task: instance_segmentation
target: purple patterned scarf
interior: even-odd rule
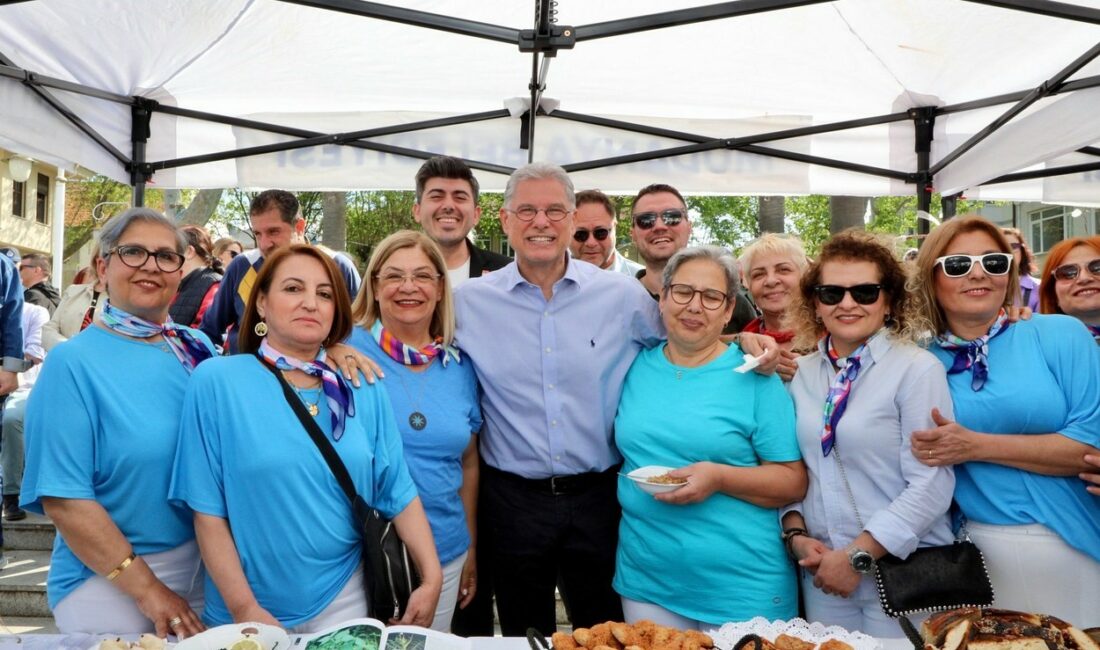
[[[161,335],[189,374],[194,371],[198,364],[214,356],[214,352],[187,327],[174,323],[169,316],[163,325],[146,320],[113,306],[109,299],[105,301],[101,316],[101,320],[107,328],[118,333],[137,338],[150,338],[157,335]]]
[[[324,364],[326,354],[323,347],[314,361],[305,362],[279,352],[264,338],[261,342],[257,354],[266,362],[282,371],[297,369],[311,376],[321,378],[323,391],[330,409],[333,440],[339,441],[344,431],[346,417],[354,417],[355,409],[353,396],[344,378]]]

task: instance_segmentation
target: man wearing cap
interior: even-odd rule
[[[643,266],[624,257],[616,249],[616,235],[615,210],[610,198],[600,190],[584,190],[576,194],[576,212],[574,218],[575,227],[570,248],[573,257],[593,264],[603,269],[621,273],[634,277],[638,272],[644,270]]]

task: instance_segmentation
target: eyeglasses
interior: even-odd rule
[[[1083,265],[1073,264],[1068,264],[1062,265],[1054,269],[1053,274],[1057,280],[1068,281],[1072,281],[1078,278],[1083,267],[1093,276],[1100,277],[1100,257]]]
[[[971,255],[959,254],[940,257],[935,260],[933,267],[942,266],[945,276],[953,278],[967,276],[971,271],[974,263],[980,263],[985,273],[992,276],[999,276],[1007,274],[1011,268],[1012,256],[1006,253],[989,253],[982,255]]]
[[[814,287],[814,292],[819,302],[824,305],[831,306],[836,305],[842,302],[846,293],[850,293],[856,303],[862,305],[869,305],[877,302],[880,296],[882,285],[869,283],[847,287],[836,285],[818,285]]]
[[[530,206],[523,206],[516,210],[506,210],[517,216],[521,221],[531,221],[535,219],[539,212],[543,212],[549,220],[556,222],[562,220],[573,211],[560,207],[552,207],[543,209]]]
[[[633,222],[636,227],[643,230],[648,230],[653,228],[656,224],[657,219],[659,216],[667,227],[673,227],[679,224],[686,216],[685,211],[680,209],[667,209],[660,212],[646,212],[638,213],[633,216]]]
[[[1022,248],[1022,244],[1019,242],[1011,242],[1009,245],[1012,250],[1019,250]]]
[[[111,250],[108,255],[117,254],[120,261],[127,266],[133,268],[142,268],[149,258],[153,257],[157,268],[161,271],[167,273],[175,272],[181,268],[184,262],[184,255],[171,250],[163,249],[153,251],[137,245],[122,245]]]
[[[375,275],[376,279],[384,286],[390,287],[401,286],[407,281],[411,281],[416,287],[428,287],[433,285],[441,276],[437,273],[433,273],[425,271],[418,271],[411,274],[406,274],[395,272],[389,272]]]
[[[574,240],[580,243],[584,243],[588,241],[590,235],[598,241],[603,241],[607,239],[610,233],[609,228],[596,228],[590,231],[579,229],[574,232],[573,236]]]
[[[685,305],[691,303],[696,294],[700,294],[702,307],[712,311],[721,308],[728,298],[725,293],[716,289],[710,289],[698,290],[687,284],[671,284],[668,289],[668,294],[675,303]]]

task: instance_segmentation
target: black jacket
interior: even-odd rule
[[[223,276],[209,267],[202,267],[191,271],[180,283],[177,294],[169,309],[169,314],[173,322],[186,326],[197,327],[196,318],[204,298],[212,285],[221,281]]]
[[[513,261],[512,259],[506,256],[476,247],[467,239],[466,243],[470,258],[470,278],[480,277],[486,273],[500,269]]]
[[[44,281],[24,290],[24,301],[33,304],[41,306],[46,308],[52,316],[56,308],[60,301],[60,295],[57,289],[46,281]]]

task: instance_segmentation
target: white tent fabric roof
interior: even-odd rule
[[[838,0],[575,43],[550,60],[545,93],[563,110],[717,138],[728,138],[967,102],[1036,88],[1100,42],[1100,22],[1077,21],[961,0]],[[17,68],[122,95],[143,97],[168,105],[329,134],[500,109],[516,97],[527,101],[533,57],[510,44],[274,0],[37,0],[0,6],[0,52]],[[945,194],[966,190],[967,196],[1100,203],[1100,172],[982,187],[988,180],[1021,170],[1100,161],[1100,157],[1072,153],[1086,146],[1100,146],[1100,86],[1043,98],[935,175],[934,186]],[[727,149],[574,172],[576,186],[631,193],[649,182],[668,182],[690,193],[912,195],[915,185],[899,180]],[[159,170],[151,179],[159,187],[284,187],[290,189],[408,189],[420,160],[407,156],[330,145]],[[129,183],[124,165],[12,76],[0,77],[0,146],[69,169],[81,166]],[[917,170],[912,120],[765,143],[772,148],[909,173]],[[372,142],[457,156],[512,168],[528,160],[520,144],[521,118],[510,116],[476,123],[374,137]],[[558,119],[552,114],[536,123],[534,158],[566,164],[684,145],[685,141]],[[287,136],[156,112],[146,153],[149,163],[292,140]],[[531,29],[534,3],[515,0],[401,0],[402,7],[517,29]],[[557,0],[557,23],[578,26],[696,6],[681,0]],[[130,156],[130,106],[60,90],[48,90],[126,156]],[[933,165],[1016,103],[937,116],[931,155]],[[1100,58],[1075,71],[1070,81],[1100,76]],[[504,174],[477,173],[485,189],[503,188]],[[1100,0],[1077,0],[1069,4],[1100,12]]]

